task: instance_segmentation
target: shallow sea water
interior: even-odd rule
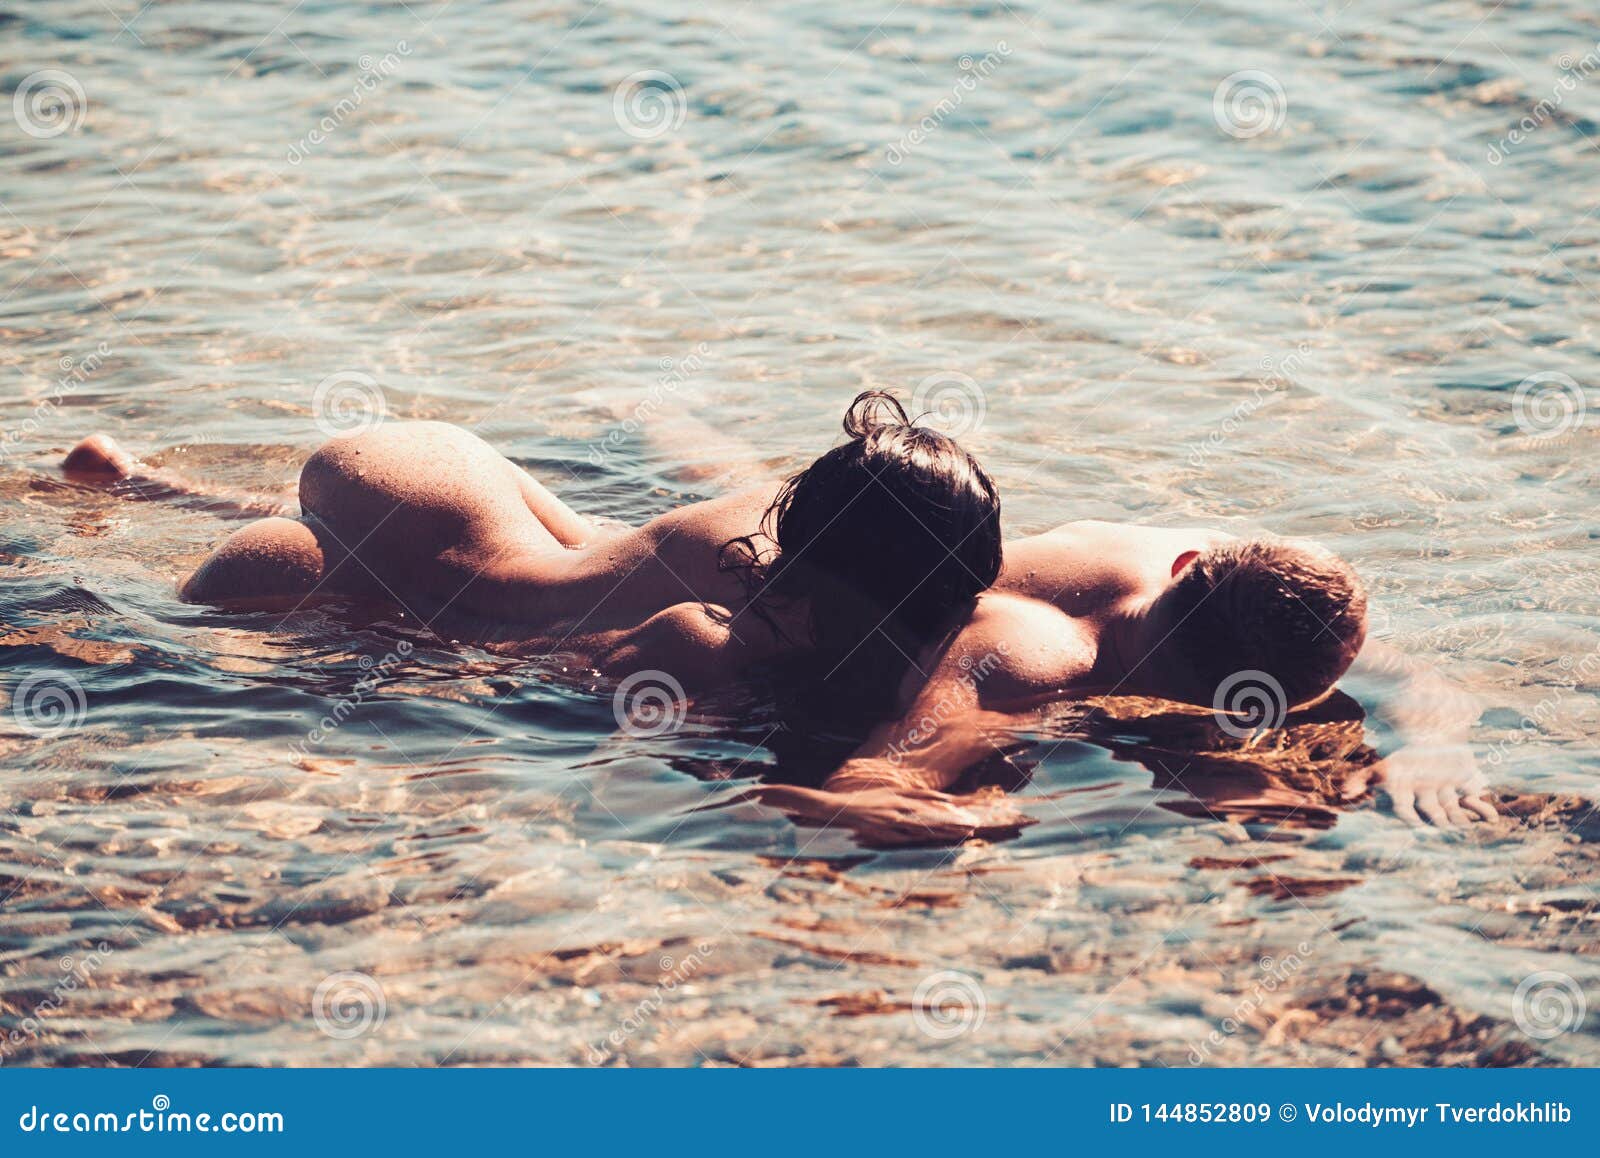
[[[67,132],[19,112],[2,131],[0,664],[0,1051],[6,1064],[1593,1064],[1600,1060],[1598,930],[1600,609],[1594,509],[1600,181],[1600,16],[1588,3],[1025,3],[159,3],[40,0],[0,17],[0,71],[8,97],[44,69],[69,74]],[[433,417],[473,428],[586,510],[638,521],[696,496],[732,463],[795,469],[830,443],[845,402],[870,385],[917,393],[985,459],[1004,492],[1009,534],[1087,517],[1310,535],[1353,560],[1374,588],[1376,631],[1487,698],[1476,740],[1508,819],[1461,833],[1413,832],[1370,800],[1336,807],[1329,785],[1370,755],[1350,718],[1300,724],[1243,748],[1196,717],[1153,719],[1147,704],[1055,713],[1024,738],[1032,828],[996,846],[879,853],[734,800],[748,776],[815,772],[820,758],[749,703],[705,704],[659,737],[619,734],[609,692],[570,674],[449,644],[404,617],[353,623],[336,610],[231,617],[176,602],[173,582],[234,525],[193,506],[126,501],[61,479],[57,456],[95,429],[221,486],[284,486],[333,420]],[[1230,122],[1217,87],[1241,70],[1265,97],[1265,122]]]

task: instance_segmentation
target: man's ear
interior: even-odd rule
[[[1179,555],[1172,564],[1171,575],[1175,578],[1192,563],[1196,560],[1201,552],[1196,550],[1190,550]]]

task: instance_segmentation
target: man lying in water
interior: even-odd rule
[[[1027,728],[1029,711],[1055,700],[1117,695],[1149,697],[1212,708],[1237,737],[1283,724],[1293,711],[1320,701],[1347,672],[1386,686],[1379,713],[1401,746],[1385,760],[1356,770],[1342,787],[1346,800],[1361,797],[1375,782],[1384,786],[1398,816],[1444,827],[1497,818],[1465,735],[1479,714],[1474,701],[1427,668],[1366,637],[1366,597],[1350,566],[1310,546],[1234,538],[1221,532],[1080,522],[1010,543],[1000,577],[944,646],[920,660],[918,678],[905,688],[910,703],[898,716],[880,723],[820,790],[769,786],[761,798],[817,822],[860,813],[870,804],[885,810],[856,825],[878,839],[912,835],[918,825],[1000,831],[1017,815],[992,798],[947,799],[941,796],[978,762],[998,755],[1007,737]],[[897,799],[927,801],[925,813],[894,810]],[[966,818],[931,806],[941,803],[968,809]]]
[[[473,623],[472,637],[525,652],[563,655],[610,676],[664,670],[694,692],[775,663],[802,671],[823,706],[870,729],[862,748],[817,790],[765,785],[758,796],[808,820],[839,823],[880,839],[947,840],[1012,831],[1024,820],[1009,801],[947,792],[1025,713],[1053,700],[1112,694],[1152,696],[1213,708],[1245,681],[1272,719],[1326,695],[1363,649],[1367,601],[1350,567],[1308,546],[1232,539],[1219,533],[1080,522],[1011,543],[1002,562],[998,492],[981,467],[952,440],[912,423],[890,395],[865,392],[845,417],[847,440],[788,481],[685,506],[631,530],[588,520],[469,432],[440,423],[395,423],[323,446],[301,469],[299,518],[264,518],[231,535],[181,586],[185,600],[226,605],[294,605],[322,594],[388,598],[430,625]],[[1493,816],[1459,736],[1468,722],[1440,682],[1387,657],[1380,664],[1413,686],[1395,722],[1403,739],[1420,740],[1378,766],[1398,813],[1443,824]],[[76,446],[64,465],[181,493],[197,491],[184,478],[144,469],[110,440],[98,435]]]

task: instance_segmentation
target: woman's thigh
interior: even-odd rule
[[[253,522],[230,535],[180,586],[180,597],[189,602],[212,603],[263,603],[286,599],[303,600],[314,596],[354,593],[343,552],[314,518],[273,517]]]

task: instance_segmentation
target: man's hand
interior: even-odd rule
[[[874,848],[919,845],[953,845],[975,839],[1003,839],[1036,822],[1024,814],[1014,800],[995,790],[956,797],[930,789],[903,787],[871,787],[840,792],[771,785],[756,789],[755,797],[788,813],[795,820],[823,826],[840,826],[851,830],[863,844]]]
[[[1498,820],[1498,813],[1485,796],[1487,785],[1468,744],[1434,746],[1408,746],[1356,774],[1344,789],[1345,800],[1358,797],[1374,782],[1385,790],[1397,815],[1413,825],[1430,823],[1440,828],[1471,824],[1474,819]]]

